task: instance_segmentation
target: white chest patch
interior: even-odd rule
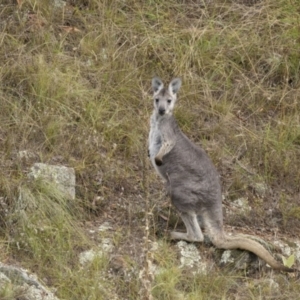
[[[149,150],[149,154],[151,162],[154,167],[159,174],[161,174],[160,173],[156,164],[154,160],[161,147],[162,143],[162,138],[161,133],[159,129],[158,122],[155,114],[153,113],[150,120],[150,129],[148,141]]]

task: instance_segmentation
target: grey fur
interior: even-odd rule
[[[149,153],[152,164],[158,173],[166,183],[166,187],[171,199],[172,203],[178,211],[187,229],[187,233],[177,232],[171,232],[171,239],[181,239],[194,242],[201,242],[205,239],[196,217],[201,217],[202,222],[208,236],[217,248],[230,249],[240,248],[253,252],[268,263],[272,268],[284,271],[291,272],[296,270],[284,266],[277,262],[265,248],[259,243],[251,239],[240,236],[227,236],[223,229],[223,221],[221,187],[218,174],[212,162],[203,149],[192,142],[187,137],[180,129],[172,113],[177,99],[177,93],[181,85],[181,81],[178,77],[171,81],[167,89],[160,78],[154,77],[152,82],[154,109],[150,122],[149,145]]]

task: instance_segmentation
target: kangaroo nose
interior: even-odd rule
[[[159,113],[160,115],[164,115],[165,113],[165,109],[163,108],[159,108]]]

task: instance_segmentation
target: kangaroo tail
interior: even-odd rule
[[[274,269],[277,270],[287,272],[295,272],[299,270],[289,268],[276,261],[268,251],[259,243],[252,239],[238,236],[226,236],[225,234],[221,236],[219,235],[216,235],[220,238],[218,239],[211,237],[212,242],[217,248],[224,249],[241,249],[249,251],[255,254],[262,259]]]

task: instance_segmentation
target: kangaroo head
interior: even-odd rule
[[[181,86],[181,79],[177,78],[173,79],[170,83],[167,89],[165,88],[163,83],[161,79],[155,76],[152,80],[153,97],[154,101],[154,108],[157,114],[161,116],[167,114],[171,115],[173,111],[177,97],[177,93],[179,90]]]

